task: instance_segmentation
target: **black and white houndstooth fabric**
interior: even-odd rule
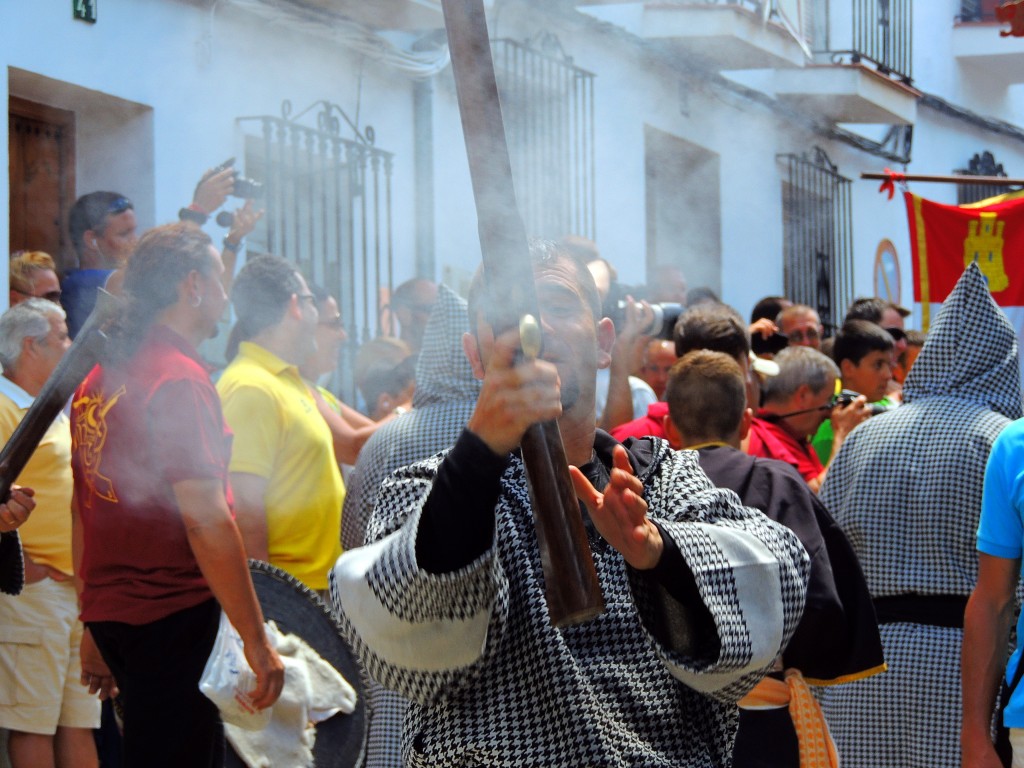
[[[820,496],[857,551],[873,598],[907,594],[969,596],[977,578],[976,534],[981,505],[984,469],[993,440],[1011,420],[1022,415],[1016,332],[992,299],[980,270],[972,264],[947,299],[907,380],[902,407],[867,421],[852,432],[831,464]],[[961,630],[899,622],[880,627],[889,672],[864,680],[818,691],[845,768],[877,768],[881,766],[936,768],[959,766],[960,681],[959,672]]]
[[[680,615],[642,573],[627,568],[620,555],[595,536],[590,542],[608,610],[590,624],[560,630],[550,626],[544,597],[542,571],[522,462],[514,457],[504,476],[496,516],[495,546],[464,570],[438,577],[419,570],[414,558],[417,519],[442,456],[398,471],[384,482],[367,537],[377,542],[344,554],[331,576],[331,592],[351,643],[372,676],[412,700],[402,752],[407,766],[581,766],[723,766],[729,763],[736,720],[734,702],[754,685],[791,635],[802,610],[808,558],[793,533],[742,505],[733,492],[714,488],[700,469],[694,452],[672,452],[664,441],[652,439],[654,461],[641,476],[651,515],[679,548],[718,627],[721,646],[719,659],[685,657],[658,642],[650,630]]]
[[[446,286],[440,285],[436,303],[425,331],[417,368],[413,410],[382,426],[367,442],[362,450],[350,480],[342,518],[342,543],[346,550],[361,546],[381,481],[394,470],[431,456],[453,444],[472,413],[480,387],[463,352],[461,340],[469,325],[465,302]],[[406,702],[398,695],[371,681],[368,692],[369,730],[367,741],[365,768],[401,768],[401,738]]]
[[[480,382],[475,379],[462,347],[462,336],[469,328],[465,301],[443,284],[438,287],[438,297],[425,331],[415,374],[416,382],[412,410],[382,426],[364,445],[350,479],[342,519],[342,544],[345,549],[361,546],[381,481],[396,469],[424,459],[453,445],[472,413],[480,388]]]

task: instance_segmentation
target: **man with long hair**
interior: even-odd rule
[[[124,285],[127,302],[111,360],[93,369],[72,400],[73,465],[75,488],[75,571],[81,579],[81,619],[87,624],[82,646],[83,683],[106,694],[119,688],[124,701],[124,753],[126,766],[221,766],[224,754],[223,731],[216,707],[198,691],[198,682],[213,645],[222,608],[243,639],[246,659],[258,678],[252,702],[259,709],[273,704],[283,686],[283,666],[267,638],[240,536],[232,516],[227,480],[230,441],[218,397],[195,347],[214,334],[227,300],[221,281],[223,265],[208,236],[191,225],[179,223],[156,228],[143,237],[127,268]]]

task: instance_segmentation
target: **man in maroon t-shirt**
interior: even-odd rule
[[[231,515],[227,477],[231,438],[222,418],[218,397],[195,347],[214,333],[227,301],[221,281],[223,265],[208,236],[192,225],[178,223],[154,229],[143,237],[125,273],[126,308],[111,361],[93,369],[72,400],[73,465],[75,486],[75,570],[81,581],[82,618],[87,628],[82,645],[83,684],[107,694],[119,687],[124,701],[124,755],[127,766],[222,766],[223,732],[216,707],[198,691],[198,682],[217,633],[221,607],[242,636],[247,660],[258,678],[253,705],[262,709],[274,703],[283,685],[283,665],[267,639],[238,530]]]
[[[779,374],[766,380],[762,392],[762,406],[751,426],[747,451],[752,455],[784,461],[796,469],[816,493],[827,472],[808,441],[826,418],[831,418],[835,435],[834,451],[838,451],[847,434],[859,423],[869,417],[871,412],[862,395],[848,405],[832,407],[840,371],[833,361],[817,350],[804,346],[791,346],[781,351],[773,360],[779,367]]]

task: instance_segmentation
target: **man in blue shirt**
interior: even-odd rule
[[[982,509],[977,538],[979,557],[978,581],[966,608],[962,660],[963,714],[961,732],[963,766],[1000,766],[991,737],[991,723],[1001,675],[1007,685],[1020,678],[1016,675],[1022,656],[1022,647],[1018,645],[1004,665],[1015,608],[1015,593],[1021,570],[1022,545],[1024,541],[1024,460],[1024,422],[1024,418],[1007,426],[994,443],[986,468]],[[1003,714],[1003,725],[1008,726],[1013,752],[1013,766],[1024,766],[1024,692],[1017,685]],[[1017,638],[1024,637],[1024,624],[1018,619]]]

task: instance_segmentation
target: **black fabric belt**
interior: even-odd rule
[[[904,595],[877,598],[873,600],[878,623],[882,624],[903,622],[962,629],[964,625],[964,613],[968,598],[964,596],[954,595],[928,595],[908,594]]]

